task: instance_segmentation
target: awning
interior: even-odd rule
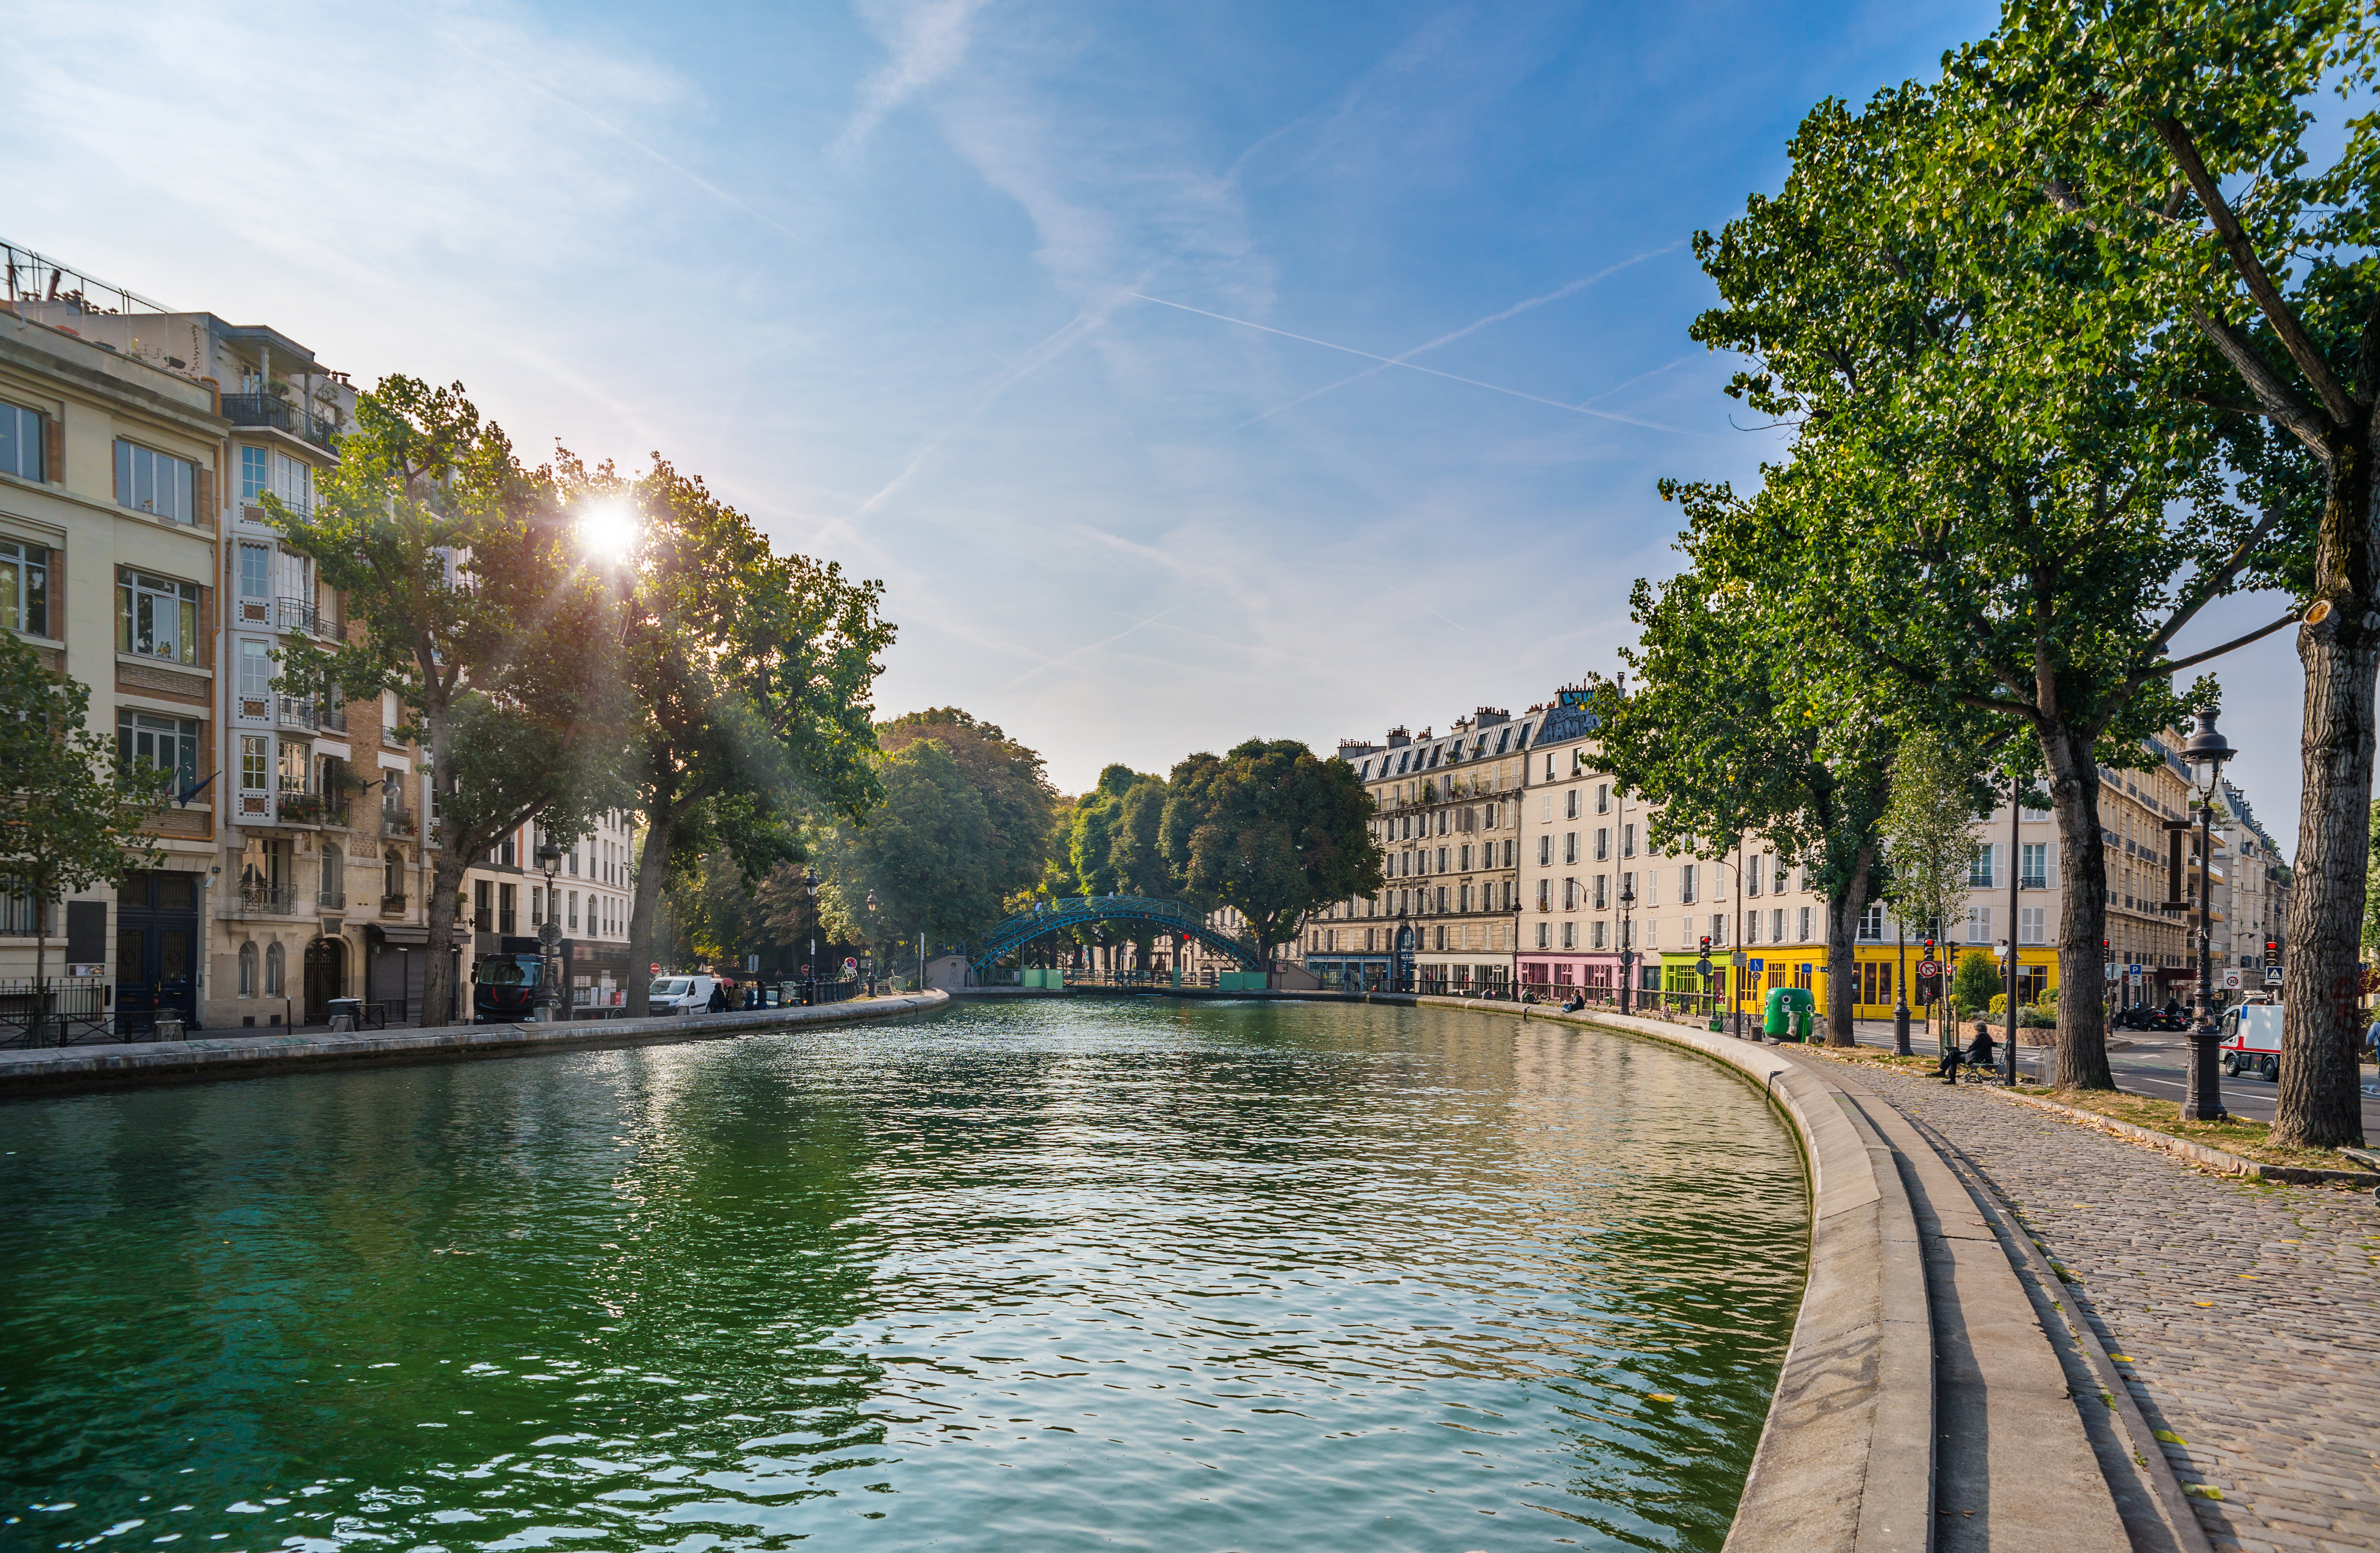
[[[365,928],[367,943],[427,947],[431,941],[428,928],[424,926],[397,924],[394,925],[368,924]]]

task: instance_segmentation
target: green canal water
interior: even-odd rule
[[[1075,1000],[959,1008],[907,1025],[461,1064],[323,1074],[0,1105],[0,1547],[845,1548],[1465,1550],[1563,1547],[1718,1548],[1739,1494],[1795,1315],[1805,1269],[1806,1190],[1792,1140],[1755,1091],[1659,1045],[1451,1010]]]

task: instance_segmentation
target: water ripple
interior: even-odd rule
[[[51,1547],[692,1549],[859,1546],[1077,1549],[1718,1547],[1739,1491],[1801,1294],[1807,1211],[1798,1156],[1761,1097],[1696,1061],[1658,1047],[1482,1013],[1305,1005],[1065,1001],[963,1008],[910,1025],[28,1102],[0,1109],[0,1187],[18,1209],[0,1231],[1,1544]]]

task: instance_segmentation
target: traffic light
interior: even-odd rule
[[[2268,969],[2278,968],[2280,962],[2280,947],[2277,940],[2266,940],[2264,948],[2264,966]]]
[[[1700,953],[1706,957],[1709,954],[1712,944],[1712,938],[1708,935],[1703,935],[1700,939]]]

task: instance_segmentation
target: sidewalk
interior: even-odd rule
[[[1853,1076],[1928,1134],[1940,1149],[1985,1176],[2056,1265],[2077,1311],[2092,1322],[2155,1428],[2215,1549],[2367,1553],[2380,1545],[2380,1207],[2366,1194],[2214,1177],[2166,1154],[2048,1116],[1981,1086],[1950,1087],[1891,1070],[1860,1064]]]

